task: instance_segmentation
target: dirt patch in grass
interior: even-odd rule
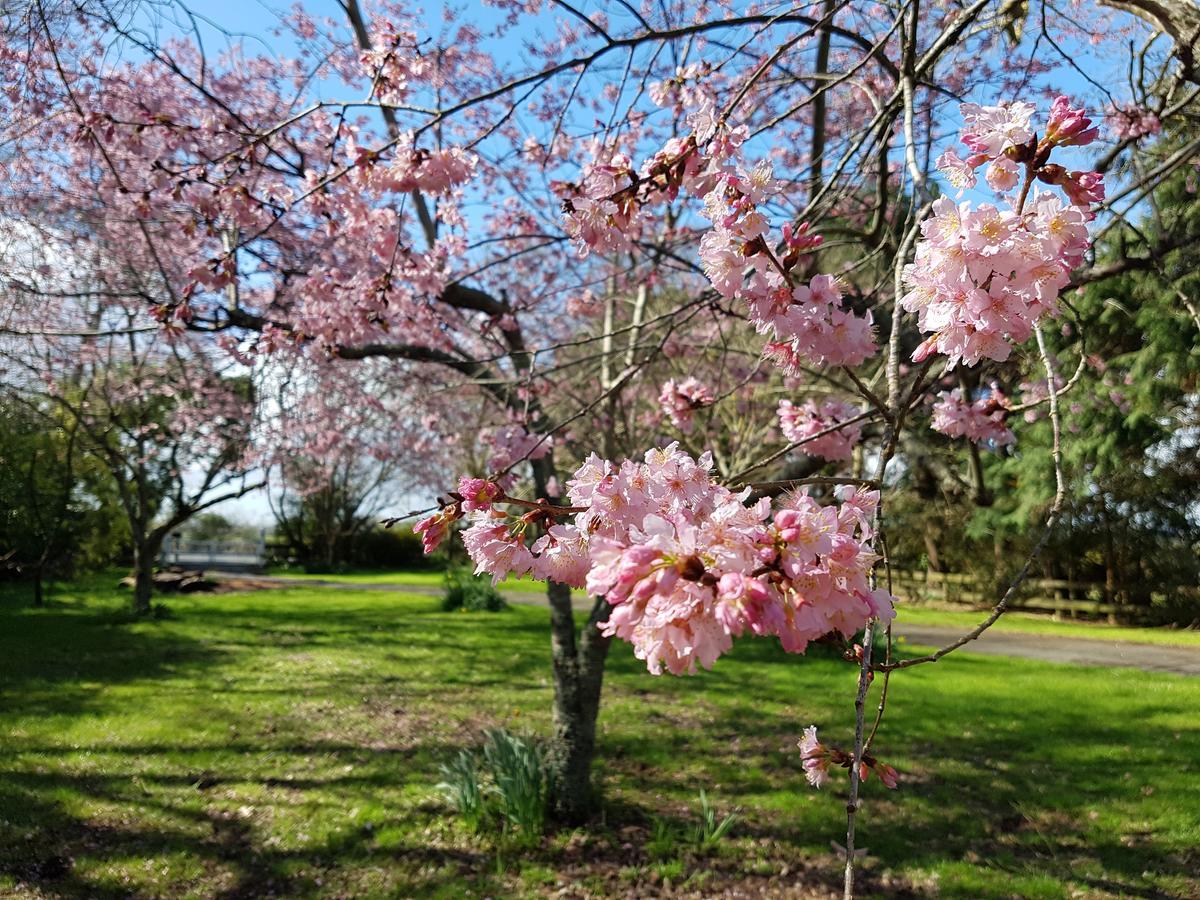
[[[542,874],[545,880],[537,889],[541,896],[574,900],[597,900],[601,898],[659,898],[675,900],[698,900],[710,898],[794,898],[798,900],[823,900],[841,897],[841,860],[834,854],[800,854],[793,846],[768,838],[743,838],[704,855],[683,847],[676,852],[654,852],[651,826],[628,824],[591,832],[578,831],[565,838],[550,839],[538,854],[526,854],[521,861],[520,879],[511,881],[514,888],[520,883],[527,890]],[[906,900],[924,895],[916,884],[880,869],[869,859],[861,865],[859,884],[860,895],[893,900]]]
[[[223,576],[216,581],[216,586],[205,593],[216,594],[245,593],[267,590],[277,590],[289,586],[280,582],[257,579],[251,576]]]

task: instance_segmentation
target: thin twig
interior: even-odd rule
[[[727,483],[737,482],[749,474],[771,463],[785,455],[792,450],[796,449],[813,440],[838,431],[850,425],[866,420],[875,416],[877,411],[871,410],[835,424],[802,439],[793,442],[753,464],[730,476],[726,479]]]
[[[762,482],[754,482],[741,485],[741,487],[748,487],[755,491],[763,491],[777,489],[785,489],[808,485],[855,485],[863,487],[879,488],[879,482],[869,479],[846,477],[812,476],[801,478]]]
[[[847,812],[846,858],[844,882],[844,897],[848,900],[853,900],[854,890],[855,830],[859,799],[861,761],[863,756],[865,721],[864,714],[866,697],[873,674],[871,660],[873,637],[872,623],[868,622],[864,634],[857,692],[855,702],[856,721],[853,757],[851,761],[850,788],[846,806]]]
[[[1002,616],[1044,549],[1060,515],[1065,499],[1066,491],[1062,465],[1061,426],[1058,404],[1059,393],[1055,387],[1056,376],[1040,325],[1034,328],[1039,350],[1046,372],[1050,391],[1049,402],[1053,436],[1052,451],[1056,488],[1056,492],[1043,529],[1038,541],[1026,559],[1021,569],[993,608],[990,615],[973,630],[931,654],[875,667],[877,671],[889,671],[937,661],[957,649],[978,638]]]

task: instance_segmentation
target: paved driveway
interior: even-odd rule
[[[1069,664],[1137,668],[1146,670],[1196,676],[1200,676],[1200,648],[1164,646],[1113,640],[1037,635],[1005,630],[1001,631],[993,627],[975,641],[956,651],[1035,659]],[[961,636],[962,632],[951,629],[906,624],[898,620],[893,631],[915,645],[937,647],[942,646]]]

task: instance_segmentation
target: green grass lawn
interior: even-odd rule
[[[324,574],[306,573],[288,569],[271,569],[269,575],[305,582],[323,582],[353,585],[397,585],[427,587],[441,587],[445,580],[444,572],[423,570],[366,570]],[[507,577],[498,584],[500,588],[518,591],[544,592],[544,583],[528,575]],[[586,592],[574,589],[575,596],[584,596]]]
[[[993,627],[997,630],[1047,635],[1175,646],[1200,647],[1200,631],[1159,627],[1137,627],[1115,626],[1100,622],[1072,621],[1055,621],[1049,615],[1023,612],[1009,612]],[[439,572],[403,570],[375,571],[368,570],[341,574],[309,574],[280,570],[271,574],[308,581],[323,581],[355,585],[386,585],[442,586],[444,576]],[[977,611],[902,604],[901,612],[905,620],[915,624],[959,629],[966,633],[986,617],[988,610]],[[530,576],[505,578],[499,588],[517,591],[541,592],[544,585]],[[585,595],[584,591],[576,590],[572,593],[579,598]]]
[[[360,585],[401,584],[421,586],[441,586],[445,580],[442,571],[384,570],[365,570],[323,574],[286,569],[271,569],[268,574],[292,580]]]
[[[520,606],[497,614],[442,613],[435,597],[311,588],[170,599],[166,619],[130,623],[109,578],[87,590],[62,590],[45,611],[26,610],[14,588],[0,588],[0,897],[537,896],[574,883],[580,896],[656,896],[669,883],[699,897],[729,886],[790,897],[823,896],[838,882],[838,863],[829,846],[844,832],[843,782],[815,791],[805,784],[794,742],[805,725],[817,723],[825,740],[849,743],[854,669],[829,655],[788,657],[767,640],[744,640],[710,672],[694,678],[651,677],[623,644],[614,647],[606,685],[598,776],[605,795],[605,819],[588,831],[559,833],[520,855],[464,830],[433,791],[438,765],[493,724],[546,733],[550,699],[546,610]],[[1018,897],[1195,897],[1200,893],[1200,679],[1034,663],[964,653],[893,677],[889,713],[875,750],[903,773],[899,792],[867,783],[859,843],[866,848],[867,896]],[[731,838],[710,858],[652,841],[652,816],[693,823],[700,787],[724,810],[742,807]]]

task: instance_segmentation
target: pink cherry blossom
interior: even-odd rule
[[[463,534],[464,546],[480,572],[492,573],[494,579],[527,572],[605,596],[613,608],[602,632],[630,642],[651,672],[691,673],[710,666],[732,646],[732,638],[747,632],[778,637],[786,651],[802,653],[809,643],[833,632],[847,639],[875,619],[888,622],[894,616],[891,596],[871,584],[870,573],[878,557],[870,548],[877,491],[839,491],[840,504],[822,505],[805,493],[791,494],[773,511],[767,497],[750,503],[747,490],[736,494],[712,478],[710,457],[693,458],[673,445],[647,452],[642,462],[603,460],[592,454],[566,483],[570,509],[496,495],[478,479],[463,479],[461,495],[472,497],[471,525]],[[542,536],[527,546],[525,532],[534,522],[552,521]],[[421,531],[437,533],[454,514],[443,512]],[[478,506],[480,496],[491,496],[491,510]],[[501,511],[506,504],[518,507],[512,516]]]
[[[686,433],[691,431],[694,412],[713,403],[714,397],[709,389],[693,376],[678,382],[672,379],[663,384],[659,397],[659,406],[675,427]]]
[[[1142,137],[1159,133],[1162,127],[1158,115],[1148,109],[1134,105],[1111,107],[1108,112],[1109,123],[1115,136],[1119,139],[1137,139]]]
[[[874,768],[883,784],[890,789],[896,789],[898,786],[898,773],[896,769],[889,765],[877,762]]]
[[[816,726],[808,726],[798,744],[806,779],[814,787],[819,788],[829,781],[831,768],[850,769],[855,761],[852,755],[838,747],[825,745],[818,739]],[[880,761],[870,754],[863,754],[858,762],[857,771],[861,782],[866,782],[873,770],[888,789],[898,788],[899,775],[895,768]]]
[[[819,236],[809,234],[808,224],[783,223],[779,238],[772,238],[772,222],[763,207],[779,195],[784,184],[774,176],[771,160],[747,161],[742,152],[746,126],[730,127],[707,98],[687,119],[693,130],[686,138],[673,137],[641,167],[636,181],[630,178],[628,160],[602,165],[597,160],[586,168],[583,184],[564,202],[565,228],[584,252],[626,250],[638,232],[643,209],[686,193],[701,201],[700,213],[713,224],[699,240],[699,262],[713,287],[722,297],[746,301],[755,327],[777,344],[790,343],[789,355],[812,365],[857,366],[875,352],[871,312],[860,315],[842,306],[842,289],[830,276],[819,276],[806,286],[792,274],[803,255],[821,244]],[[786,250],[779,259],[771,248],[781,243]],[[828,289],[812,287],[818,279],[825,279]]]
[[[531,433],[518,423],[492,429],[486,433],[484,438],[492,451],[487,462],[488,469],[493,472],[502,471],[523,460],[536,460],[545,457],[552,447],[552,442],[544,436]]]
[[[816,726],[810,726],[805,729],[803,736],[798,745],[801,751],[805,776],[810,785],[819,789],[828,781],[831,758],[829,751],[818,739]]]
[[[585,586],[587,574],[591,566],[586,537],[575,526],[555,524],[530,547],[534,557],[532,572],[537,578],[580,588]]]
[[[959,139],[974,153],[983,155],[988,159],[994,159],[1006,150],[1027,143],[1034,135],[1029,123],[1037,107],[1025,102],[1018,101],[994,106],[982,106],[972,103],[963,104],[960,108],[964,123]]]
[[[1004,423],[1006,412],[1006,400],[997,388],[992,388],[987,395],[970,403],[964,401],[961,389],[940,393],[934,408],[932,428],[951,437],[966,437],[969,441],[1000,447],[1015,443],[1015,435]]]
[[[466,512],[490,509],[493,500],[500,496],[502,492],[498,484],[490,480],[479,478],[463,477],[458,483],[458,494],[463,497],[462,509]]]
[[[1044,139],[1052,144],[1064,146],[1083,146],[1092,142],[1098,135],[1099,128],[1093,126],[1084,109],[1071,108],[1069,97],[1059,96],[1053,101]]]
[[[458,506],[452,504],[417,522],[413,529],[414,533],[420,535],[422,539],[423,552],[427,555],[433,552],[449,534],[451,523],[462,517],[462,513]]]
[[[1005,193],[1015,188],[1020,179],[1020,170],[1016,163],[1004,157],[998,157],[987,167],[986,180],[992,190],[998,193]]]
[[[1105,199],[1105,188],[1103,176],[1097,172],[1073,171],[1060,183],[1064,191],[1075,206],[1087,209],[1092,205],[1100,203]]]
[[[913,361],[922,362],[935,352],[947,355],[951,367],[961,360],[971,367],[983,359],[1006,361],[1013,345],[1027,340],[1041,317],[1056,311],[1058,293],[1068,284],[1070,271],[1081,262],[1089,241],[1086,225],[1093,205],[1104,198],[1103,176],[1093,172],[1069,172],[1056,164],[1043,164],[1027,173],[1018,209],[1005,205],[957,203],[943,197],[934,202],[930,218],[923,222],[914,262],[905,268],[902,308],[918,314],[918,327],[930,336],[914,351]],[[975,167],[991,157],[987,178],[992,189],[1006,193],[1015,187],[1020,176],[1015,159],[1001,154],[1033,138],[1029,126],[1033,108],[1027,104],[985,108],[965,104],[963,141],[976,153],[966,162],[950,156],[951,171]],[[1055,145],[1090,141],[1094,134],[1089,119],[1061,98],[1052,108],[1053,138],[1042,141],[1039,159],[1047,157]],[[1072,207],[1066,207],[1054,194],[1027,191],[1034,174],[1042,182],[1062,187]]]
[[[494,585],[510,574],[519,576],[526,574],[532,569],[534,562],[532,554],[525,545],[523,534],[513,529],[508,523],[488,517],[478,520],[462,533],[462,539],[469,556],[476,564],[475,574],[487,573],[493,576]]]
[[[848,460],[852,458],[854,448],[861,438],[861,426],[856,423],[814,439],[812,436],[859,415],[859,408],[835,399],[827,399],[818,405],[814,400],[809,400],[799,407],[787,400],[780,401],[777,412],[781,430],[787,440],[794,443],[801,442],[804,453],[831,461]]]
[[[975,167],[962,159],[954,149],[950,147],[936,161],[936,168],[943,173],[952,186],[959,190],[960,196],[963,190],[975,187],[977,180],[975,174]]]

